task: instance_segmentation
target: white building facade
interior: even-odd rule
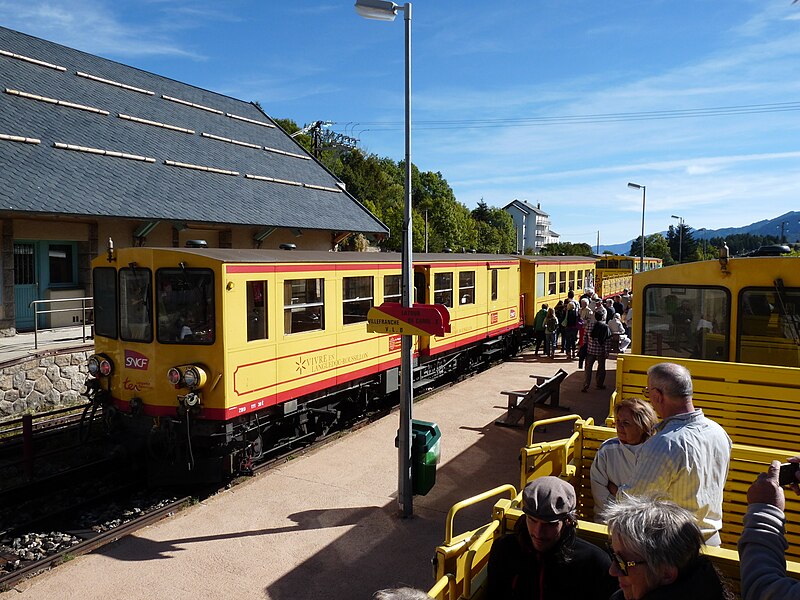
[[[551,230],[549,214],[543,211],[539,203],[534,206],[526,201],[516,199],[503,208],[512,216],[516,233],[516,249],[521,255],[528,251],[538,254],[545,245],[552,243],[558,243],[561,235]]]

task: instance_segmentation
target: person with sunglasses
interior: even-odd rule
[[[652,436],[641,445],[630,479],[618,488],[618,492],[636,496],[658,493],[693,513],[707,545],[720,546],[721,540],[723,491],[728,472],[732,443],[730,438],[720,425],[704,416],[702,411],[693,406],[693,387],[690,372],[684,366],[673,363],[658,363],[649,368],[647,374],[647,387],[642,391],[662,420],[656,427]]]
[[[527,484],[522,493],[522,507],[524,514],[517,522],[515,532],[495,541],[490,552],[488,566],[486,599],[493,600],[561,600],[567,599],[606,600],[617,588],[617,583],[609,572],[610,559],[599,547],[577,537],[576,495],[573,486],[558,477],[543,476]]]
[[[610,600],[732,600],[734,596],[709,559],[701,555],[700,551],[704,544],[703,537],[692,513],[672,502],[652,496],[639,497],[625,496],[607,508],[603,515],[608,525],[610,540],[607,550],[611,559],[610,574],[617,577],[621,589],[611,596]]]

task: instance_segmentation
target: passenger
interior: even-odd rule
[[[627,310],[630,305],[631,299],[631,295],[626,287],[620,296],[620,301],[623,305],[623,315],[625,310]]]
[[[617,336],[618,342],[619,352],[622,353],[628,348],[631,343],[630,339],[626,334],[624,325],[621,320],[619,313],[615,313],[612,319],[608,323],[609,328],[612,335]]]
[[[535,316],[534,321],[535,354],[538,355],[541,344],[545,341],[545,337],[544,322],[547,316],[548,308],[548,304],[544,303]],[[545,354],[547,354],[547,346],[545,342]]]
[[[487,600],[541,600],[556,599],[607,600],[618,586],[609,573],[610,559],[598,547],[577,537],[576,496],[572,486],[559,478],[547,476],[538,478],[527,484],[522,494],[524,516],[518,520],[515,532],[499,539],[493,544],[488,563]]]
[[[587,342],[586,335],[591,323],[594,321],[594,314],[592,310],[589,306],[589,299],[583,297],[580,301],[580,307],[578,311],[579,321],[578,366],[579,370],[583,368],[587,349],[586,344]]]
[[[618,437],[609,439],[602,443],[596,454],[591,466],[590,473],[595,515],[595,520],[599,521],[600,512],[613,502],[616,496],[619,486],[630,481],[636,462],[637,455],[643,442],[650,437],[654,428],[658,422],[658,417],[650,404],[638,398],[626,398],[614,406],[615,424]]]
[[[609,323],[616,311],[614,307],[613,299],[609,298],[604,301],[604,307],[606,311],[606,322]]]
[[[643,391],[662,421],[658,424],[654,433],[640,448],[631,481],[619,487],[618,494],[642,495],[660,493],[693,513],[708,545],[720,546],[719,532],[722,526],[722,508],[723,490],[730,462],[731,441],[724,429],[693,406],[693,387],[690,373],[685,367],[672,363],[660,363],[649,367],[647,375],[647,386]]]
[[[556,318],[554,308],[549,308],[547,314],[545,321],[545,354],[551,358],[551,359],[555,357],[557,339],[559,323],[558,319]]]
[[[774,460],[766,473],[759,474],[758,479],[748,488],[747,497],[749,505],[744,520],[744,528],[738,543],[740,561],[741,591],[742,600],[758,600],[770,598],[785,600],[800,600],[800,582],[786,575],[786,562],[784,554],[788,546],[785,536],[785,499],[783,490],[778,483],[780,463]],[[800,457],[795,457],[788,460],[795,463],[800,462]],[[798,493],[798,484],[794,483],[791,487]],[[800,472],[795,472],[796,479]]]
[[[562,322],[563,324],[563,347],[566,354],[567,360],[573,360],[576,355],[576,340],[578,335],[579,321],[577,310],[574,301],[567,304],[566,314]]]
[[[584,384],[580,391],[587,392],[592,378],[592,366],[597,363],[596,385],[597,389],[606,389],[604,384],[606,372],[605,361],[610,352],[612,338],[611,337],[608,327],[604,321],[604,314],[599,311],[595,313],[595,319],[588,331],[588,337]]]
[[[626,307],[622,302],[620,294],[613,297],[613,308],[616,313],[623,314]]]
[[[559,300],[554,308],[555,316],[559,325],[557,330],[558,336],[561,340],[562,352],[564,351],[564,337],[563,339],[564,330],[563,321],[566,315],[566,306],[563,301]]]
[[[395,588],[380,590],[373,595],[373,600],[430,600],[430,596],[424,591],[418,589],[407,587]]]
[[[633,307],[630,303],[626,311],[625,316],[624,322],[626,330],[626,334],[631,338],[633,313]]]
[[[699,553],[703,545],[703,537],[691,513],[675,503],[653,497],[633,497],[629,496],[610,506],[603,515],[608,524],[610,540],[609,553],[612,559],[611,572],[619,581],[620,590],[613,594],[609,600],[673,600],[732,600],[734,596],[709,559]]]

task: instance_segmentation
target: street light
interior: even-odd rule
[[[384,0],[356,0],[355,7],[357,13],[365,18],[386,21],[394,21],[398,11],[403,10],[405,23],[405,193],[402,250],[402,265],[401,286],[403,307],[408,308],[413,306],[412,223],[411,172],[411,31],[412,3],[406,3],[401,7],[393,2]],[[408,517],[413,514],[413,496],[411,466],[411,451],[413,388],[412,335],[403,335],[401,344],[400,421],[398,440],[398,503],[404,516]]]
[[[683,217],[678,216],[674,215],[671,215],[671,218],[679,220],[679,264],[683,263],[682,262],[682,240],[684,225],[684,221]]]
[[[703,238],[702,236],[703,244],[703,255],[702,260],[706,260],[707,256],[706,255],[706,235],[707,229],[705,228],[701,228],[697,230],[699,234],[699,232],[703,232]]]
[[[645,213],[646,191],[646,187],[647,186],[629,182],[627,187],[634,189],[642,189],[642,218],[641,241],[641,249],[640,272],[644,272],[645,244]]]

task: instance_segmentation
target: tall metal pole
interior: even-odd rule
[[[413,516],[413,495],[411,465],[413,385],[413,336],[403,334],[401,346],[401,375],[400,406],[398,500],[403,516],[408,517]],[[402,250],[402,299],[404,307],[409,308],[413,305],[412,224],[411,153],[411,30],[412,8],[411,2],[403,5],[405,28],[405,197]]]
[[[644,273],[645,246],[645,215],[646,193],[646,186],[643,185],[642,188],[643,199],[642,200],[642,219],[641,242],[641,249],[640,268],[640,272]]]

